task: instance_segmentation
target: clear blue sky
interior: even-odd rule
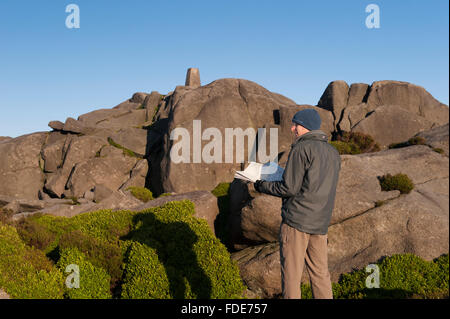
[[[52,120],[64,121],[99,108],[110,108],[129,98],[135,92],[156,90],[164,94],[184,84],[187,67],[199,67],[202,85],[226,77],[243,78],[256,82],[269,90],[283,94],[300,104],[316,104],[328,83],[334,80],[370,83],[377,80],[396,80],[407,81],[425,87],[435,98],[448,105],[449,101],[449,5],[447,0],[407,0],[283,1],[251,0],[165,1],[133,0],[124,1],[88,0],[42,0],[38,1],[0,0],[0,136],[17,136],[39,131],[49,131],[48,122]],[[365,24],[367,4],[376,3],[380,9],[380,29],[368,29]],[[80,9],[80,29],[66,29],[66,6],[71,3],[77,4]]]

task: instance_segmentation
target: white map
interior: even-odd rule
[[[269,162],[265,164],[254,162],[250,162],[247,168],[243,171],[236,171],[234,178],[252,182],[256,182],[257,180],[272,181],[278,181],[282,180],[282,176],[284,171],[285,170],[274,162]]]

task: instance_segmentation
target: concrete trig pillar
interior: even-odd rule
[[[189,68],[187,71],[185,86],[196,87],[197,87],[201,86],[199,70],[198,68]]]

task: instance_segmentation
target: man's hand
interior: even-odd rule
[[[261,187],[263,182],[262,180],[258,180],[254,183],[254,187],[257,192],[261,192],[260,186]]]

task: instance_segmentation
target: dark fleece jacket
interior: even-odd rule
[[[282,197],[282,220],[292,227],[309,234],[327,234],[335,199],[336,190],[341,164],[340,156],[337,150],[328,143],[327,135],[320,130],[313,130],[301,136],[292,144],[282,181],[273,182],[263,181],[259,188],[260,192],[275,196]]]

